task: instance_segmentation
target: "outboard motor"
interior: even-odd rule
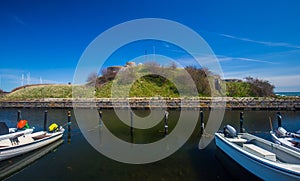
[[[236,128],[234,128],[230,125],[226,125],[223,129],[224,136],[228,138],[232,138],[236,137],[237,133],[235,129]]]
[[[287,132],[288,133],[283,127],[279,127],[277,130],[278,135],[283,136],[287,136]]]
[[[28,121],[26,120],[21,120],[19,121],[18,121],[17,125],[17,129],[28,129],[31,127],[28,125]]]
[[[56,132],[58,129],[59,128],[57,124],[55,123],[54,123],[50,125],[48,129],[50,133],[51,132]]]

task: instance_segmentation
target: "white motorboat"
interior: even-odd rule
[[[0,122],[0,140],[4,140],[5,139],[17,137],[25,134],[29,134],[33,132],[34,130],[34,128],[22,129],[12,128],[8,128],[8,127],[5,122]]]
[[[227,124],[222,131],[215,133],[215,141],[217,146],[230,157],[239,164],[246,169],[260,178],[264,180],[300,180],[300,153],[280,145],[271,142],[248,133],[241,133],[237,134],[234,128]]]
[[[270,131],[271,136],[275,143],[277,143],[294,150],[300,153],[300,138],[298,137],[297,137],[289,136],[292,135],[287,132],[284,136],[277,136],[279,135],[272,131]],[[277,129],[282,131],[285,130],[284,128],[280,127]]]
[[[274,142],[282,145],[289,148],[294,150],[300,153],[300,134],[298,133],[294,133],[286,131],[282,126],[282,117],[280,113],[278,111],[277,116],[278,123],[278,127],[275,131],[271,130],[270,133]]]
[[[0,140],[0,161],[3,160],[23,154],[37,149],[47,145],[63,137],[64,129],[61,127],[54,130],[56,131],[51,132],[41,131],[34,133],[22,135],[17,137]]]

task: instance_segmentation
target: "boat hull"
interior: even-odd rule
[[[220,133],[216,133],[215,140],[217,148],[218,147],[230,157],[239,164],[246,169],[255,175],[264,180],[298,180],[300,179],[300,175],[297,175],[283,171],[280,169],[276,168],[276,166],[272,166],[250,156],[239,149],[236,148],[230,144],[223,138],[218,134]]]
[[[63,132],[58,132],[58,133],[46,138],[36,141],[26,144],[12,147],[4,148],[0,149],[0,161],[14,157],[37,149],[45,146],[63,137]]]

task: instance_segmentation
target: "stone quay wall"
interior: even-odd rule
[[[196,109],[194,108],[206,110],[212,109],[216,109],[224,107],[228,110],[291,110],[293,111],[300,110],[300,98],[296,97],[274,98],[256,98],[252,97],[234,98],[230,97],[208,98],[203,97],[197,98],[162,98],[159,97],[155,98],[108,98],[82,99],[78,99],[52,98],[36,99],[20,100],[0,100],[0,108],[75,108],[89,108],[108,109],[117,108],[124,109],[128,108],[139,109],[158,108],[179,109]]]

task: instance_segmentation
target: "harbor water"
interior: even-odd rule
[[[119,162],[106,157],[91,146],[83,135],[76,122],[76,118],[71,109],[72,117],[71,133],[65,132],[62,142],[50,145],[42,149],[14,158],[0,162],[0,173],[1,179],[14,180],[218,180],[249,179],[256,180],[255,176],[245,170],[215,146],[214,140],[203,150],[198,149],[199,141],[201,137],[200,124],[199,122],[187,142],[178,150],[170,156],[154,163],[142,164],[128,164]],[[164,138],[164,122],[163,120],[153,127],[149,129],[134,129],[133,139],[130,134],[130,128],[119,120],[113,110],[102,110],[103,124],[117,137],[125,141],[140,144],[152,143]],[[269,133],[270,129],[269,116],[273,121],[273,128],[277,127],[276,116],[276,111],[244,111],[244,128],[249,132],[266,139],[271,140]],[[28,120],[30,126],[34,126],[37,131],[43,129],[44,109],[20,109],[22,118]],[[297,131],[300,127],[300,113],[296,111],[281,111],[283,118],[283,127],[290,131]],[[68,109],[48,109],[48,125],[55,123],[66,126]],[[6,122],[10,127],[14,127],[17,122],[17,113],[18,109],[0,109],[0,121]],[[220,128],[227,124],[232,124],[238,131],[239,125],[239,111],[226,111]],[[174,129],[180,115],[180,111],[176,110],[170,110],[168,122],[169,126],[169,134]],[[146,110],[135,110],[134,112],[140,116],[146,116],[150,113]],[[204,122],[207,122],[209,111],[204,111]]]

